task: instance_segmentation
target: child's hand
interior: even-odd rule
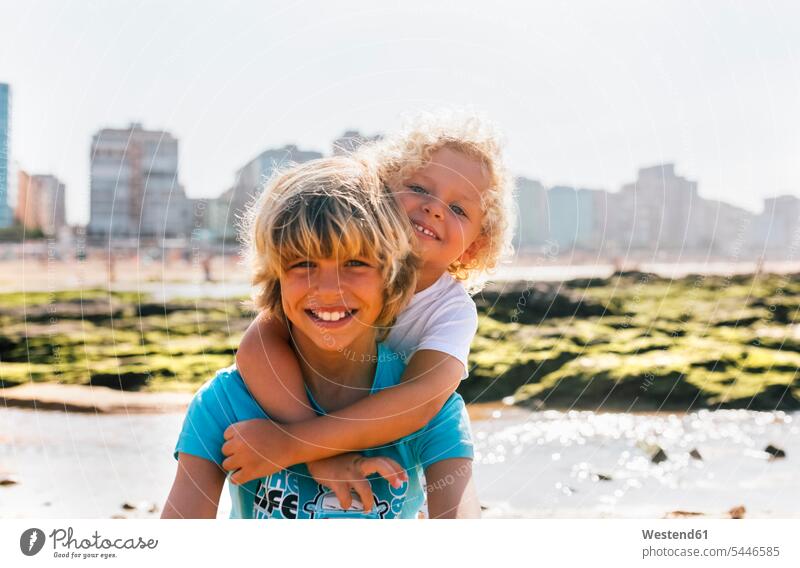
[[[406,472],[395,460],[385,457],[364,457],[356,453],[347,453],[307,464],[310,473],[316,481],[332,490],[338,499],[341,506],[344,510],[348,510],[352,504],[352,490],[358,495],[366,512],[370,511],[374,503],[370,482],[365,477],[376,472],[395,488],[399,487],[408,480]]]
[[[267,476],[299,462],[294,460],[292,439],[285,427],[265,419],[254,419],[236,423],[225,429],[224,436],[226,441],[222,447],[222,452],[226,457],[222,464],[223,468],[234,473],[229,480],[237,485],[255,479]]]

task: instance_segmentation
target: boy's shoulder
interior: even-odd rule
[[[377,363],[375,377],[372,391],[376,392],[388,387],[394,386],[400,383],[406,364],[401,355],[393,350],[385,343],[379,343],[377,347]]]
[[[218,370],[213,377],[205,382],[196,392],[196,396],[200,396],[210,392],[221,392],[237,388],[239,382],[244,383],[234,363],[234,365]]]
[[[208,411],[213,411],[226,413],[233,409],[239,412],[252,413],[255,408],[259,408],[250,394],[242,377],[234,364],[229,367],[221,369],[196,392],[193,401],[193,405],[200,405]]]

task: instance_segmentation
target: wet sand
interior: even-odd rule
[[[49,383],[33,383],[16,387],[0,388],[0,406],[19,408],[85,413],[116,414],[181,412],[186,409],[192,397],[192,393],[169,393],[125,392],[105,387],[80,385],[65,385]]]

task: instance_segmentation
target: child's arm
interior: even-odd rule
[[[462,518],[480,518],[480,505],[472,476],[472,459],[454,458],[439,461],[430,465],[425,471],[426,485],[426,491],[428,498],[428,513],[430,519],[443,518],[453,519]]]
[[[433,418],[456,389],[464,374],[464,365],[455,358],[442,352],[430,350],[422,350],[416,352],[411,358],[398,385],[381,391],[334,413],[292,426],[290,433],[294,435],[303,462],[318,459],[346,451],[354,451],[389,443],[425,427]]]
[[[456,358],[438,351],[420,350],[412,356],[399,385],[381,391],[334,413],[294,424],[281,425],[265,420],[249,420],[232,425],[225,432],[226,442],[222,449],[227,458],[222,464],[226,470],[236,470],[231,479],[237,484],[270,474],[295,464],[310,462],[347,452],[360,450],[389,443],[423,428],[437,413],[459,384],[464,372],[464,365]]]
[[[179,456],[177,474],[163,511],[161,517],[165,519],[174,518],[199,518],[212,519],[216,517],[219,500],[225,478],[224,473],[217,464],[202,458],[181,452]]]
[[[259,315],[248,328],[241,342],[236,355],[236,365],[249,391],[268,416],[279,423],[292,423],[314,418],[315,414],[308,401],[300,368],[295,353],[289,344],[290,338],[286,325],[277,319]]]

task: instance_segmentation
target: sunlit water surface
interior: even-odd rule
[[[721,516],[734,506],[745,505],[748,517],[800,517],[800,413],[731,411],[703,411],[687,415],[638,415],[497,409],[487,419],[473,422],[476,445],[475,477],[486,517],[661,517],[672,511],[681,510]],[[0,517],[155,517],[160,512],[176,471],[172,453],[183,416],[179,414],[141,415],[89,415],[7,409],[0,410],[0,478],[13,476],[19,483],[0,487]],[[787,458],[773,460],[764,450],[769,443],[784,450]],[[668,458],[657,465],[650,459],[659,446]],[[219,516],[227,516],[230,505],[225,491]],[[121,508],[126,502],[137,507],[133,510]],[[690,456],[692,449],[703,459]]]

